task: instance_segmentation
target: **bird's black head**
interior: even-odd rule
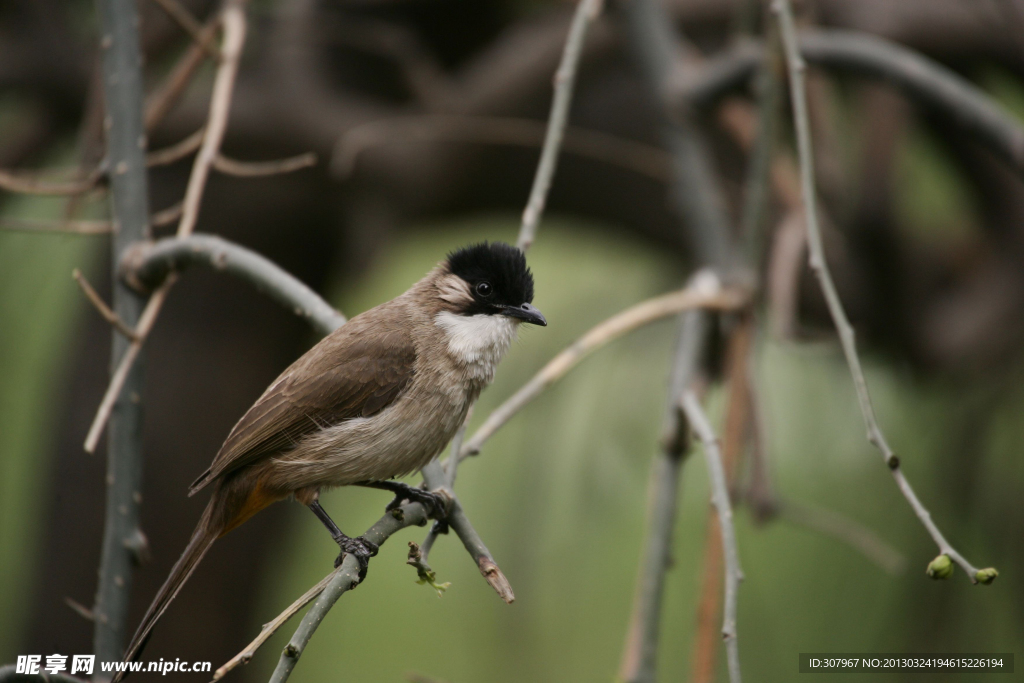
[[[499,314],[538,325],[546,325],[545,317],[532,305],[534,293],[533,277],[522,251],[505,243],[497,242],[492,243],[485,242],[465,247],[449,254],[447,258],[448,270],[466,283],[472,300],[465,303],[461,311],[464,315]]]

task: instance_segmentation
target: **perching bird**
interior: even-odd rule
[[[520,322],[547,325],[545,318],[532,304],[535,283],[521,251],[504,243],[484,243],[457,250],[401,296],[358,315],[325,338],[285,370],[236,424],[210,466],[190,487],[189,496],[211,485],[213,494],[189,543],[145,615],[125,654],[126,661],[137,660],[154,626],[215,541],[273,502],[291,497],[312,509],[341,548],[335,567],[347,552],[356,555],[363,574],[377,547],[366,539],[346,537],[317,502],[322,489],[350,484],[393,490],[397,503],[404,499],[422,502],[435,513],[444,508],[436,494],[388,480],[419,470],[437,456],[456,433],[482,389],[492,380],[496,366],[515,339]]]

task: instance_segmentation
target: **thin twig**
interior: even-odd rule
[[[128,325],[118,316],[110,308],[88,282],[79,269],[75,268],[71,274],[87,298],[94,306],[104,319],[123,335],[130,340],[134,340],[136,336],[135,330]]]
[[[205,41],[212,41],[221,23],[221,12],[216,12],[204,25],[201,33],[202,41],[191,43],[159,88],[146,99],[144,122],[146,131],[152,131],[159,125],[181,97],[197,71],[207,58],[207,52],[201,43]]]
[[[590,353],[627,333],[651,323],[690,310],[698,309],[721,310],[737,310],[747,302],[747,294],[741,289],[709,287],[698,284],[671,293],[652,298],[631,307],[600,323],[555,357],[518,391],[490,414],[484,423],[463,446],[459,454],[459,460],[479,453],[483,443],[520,410],[568,372]]]
[[[90,172],[83,178],[71,180],[54,180],[42,178],[35,174],[17,173],[6,170],[0,170],[0,189],[15,193],[46,195],[80,195],[93,189],[104,175],[103,167],[98,167]]]
[[[215,80],[208,121],[201,148],[193,166],[182,209],[182,216],[177,229],[177,237],[186,237],[192,233],[197,219],[202,196],[212,163],[217,154],[226,128],[232,94],[246,31],[246,22],[241,0],[232,0],[224,9],[222,20],[224,27],[224,43],[221,50],[222,57]],[[91,426],[84,445],[85,450],[90,453],[94,451],[128,373],[157,317],[169,290],[176,278],[172,275],[153,293],[140,317],[136,332],[137,337],[126,351],[114,373]]]
[[[205,125],[182,140],[166,148],[152,151],[147,154],[147,166],[153,167],[171,164],[190,155],[199,149],[202,144],[205,134]]]
[[[173,223],[180,219],[182,211],[182,202],[176,202],[176,203],[152,215],[150,219],[150,223],[152,227],[162,227]]]
[[[777,518],[781,521],[826,535],[847,544],[889,574],[897,575],[904,571],[907,561],[903,554],[880,537],[875,532],[858,521],[834,510],[787,501],[777,506]]]
[[[655,679],[658,645],[666,575],[672,563],[672,545],[676,520],[682,466],[688,451],[688,433],[678,405],[680,395],[685,388],[697,382],[708,346],[711,317],[705,311],[695,310],[681,315],[680,331],[671,368],[668,395],[662,429],[661,450],[653,461],[648,487],[648,516],[644,547],[638,570],[632,610],[618,678],[627,683],[653,683]]]
[[[248,664],[259,648],[282,626],[300,611],[304,607],[321,594],[340,569],[339,567],[311,588],[271,621],[264,624],[259,635],[240,652],[227,662],[216,670],[212,680],[216,681],[241,664]]]
[[[213,166],[217,171],[225,174],[240,177],[261,177],[289,173],[314,166],[317,162],[317,155],[311,152],[277,160],[254,162],[233,160],[219,153],[214,159]]]
[[[99,235],[111,233],[113,229],[112,222],[104,220],[57,220],[10,218],[2,217],[0,221],[0,229],[9,231],[28,232],[63,233],[85,235]]]
[[[577,69],[586,33],[589,26],[598,16],[602,8],[603,0],[579,0],[570,28],[560,64],[554,78],[554,95],[545,140],[528,202],[522,217],[522,223],[516,245],[525,252],[533,242],[555,171],[565,127],[568,119]]]
[[[220,59],[220,52],[210,35],[204,32],[202,24],[194,17],[192,13],[177,0],[154,0],[195,42],[201,46],[208,56],[216,60]]]
[[[374,120],[348,129],[340,138],[335,147],[331,164],[332,174],[344,181],[353,175],[359,156],[369,149],[386,144],[420,142],[446,142],[507,145],[535,148],[544,145],[547,123],[530,119],[505,117],[438,115],[422,115]],[[564,130],[562,152],[617,166],[661,182],[666,182],[670,176],[671,157],[661,148],[603,132],[567,125]]]
[[[773,0],[772,10],[777,16],[781,30],[789,72],[791,97],[801,171],[801,181],[810,254],[810,267],[817,277],[839,336],[844,355],[851,373],[869,442],[880,451],[899,488],[939,548],[940,554],[948,556],[967,573],[972,583],[979,583],[979,571],[954,549],[942,534],[904,476],[898,458],[888,444],[876,420],[865,378],[857,351],[854,330],[849,322],[831,276],[825,257],[817,212],[814,179],[813,154],[804,80],[805,65],[800,53],[791,8],[788,0]]]
[[[726,648],[729,674],[731,683],[740,683],[741,678],[736,625],[737,611],[737,595],[739,583],[742,579],[731,504],[727,481],[717,438],[695,393],[691,390],[685,390],[680,404],[692,428],[702,442],[712,489],[712,501],[717,513],[725,560],[725,592],[722,633]]]
[[[183,215],[177,231],[178,237],[186,237],[192,233],[196,223],[209,172],[219,152],[226,128],[239,64],[246,33],[246,21],[241,0],[233,0],[226,5],[221,19],[224,29],[224,38],[221,50],[222,57],[214,82],[208,119],[202,144],[195,160],[183,203]]]

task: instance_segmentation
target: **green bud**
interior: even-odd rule
[[[953,564],[949,556],[942,553],[929,563],[926,570],[926,574],[931,578],[936,580],[947,579],[953,574]]]
[[[990,567],[978,570],[974,578],[979,582],[986,585],[992,583],[999,574],[995,568]]]

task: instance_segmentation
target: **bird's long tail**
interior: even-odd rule
[[[152,630],[215,541],[221,534],[220,525],[215,522],[215,514],[219,501],[219,496],[214,495],[204,512],[184,552],[176,563],[148,609],[126,651],[124,661],[131,662],[138,659],[151,634]],[[116,673],[111,683],[116,683],[126,676],[125,670]]]

